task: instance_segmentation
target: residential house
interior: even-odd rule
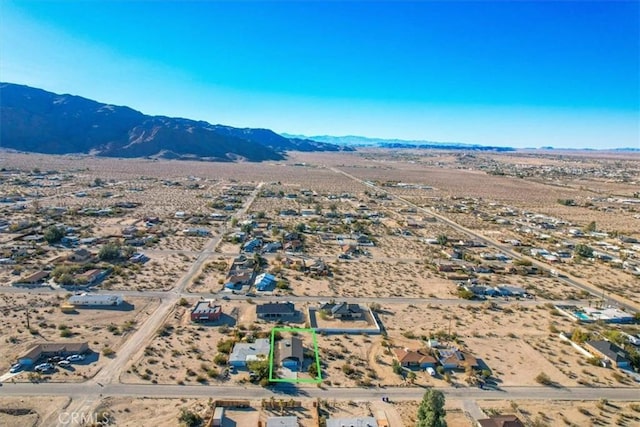
[[[71,235],[67,236],[62,237],[60,242],[63,246],[70,247],[77,246],[79,242],[79,236]]]
[[[93,256],[93,254],[89,251],[86,249],[82,248],[74,251],[66,257],[67,261],[80,263],[89,261]]]
[[[257,339],[252,343],[236,343],[229,357],[229,365],[238,368],[246,368],[248,363],[253,361],[268,360],[271,348],[269,339],[265,338]]]
[[[310,274],[324,275],[328,275],[330,272],[329,267],[320,259],[316,259],[309,267],[308,269]]]
[[[185,235],[189,236],[193,236],[204,237],[208,236],[211,234],[210,230],[202,228],[188,228],[183,231]]]
[[[45,279],[49,278],[50,273],[47,271],[39,271],[28,276],[20,279],[13,283],[15,286],[24,285],[40,285],[45,283]]]
[[[91,307],[118,306],[122,304],[124,300],[122,295],[90,294],[92,293],[83,293],[79,295],[73,295],[66,301],[75,307]]]
[[[210,219],[213,221],[225,221],[228,219],[228,215],[224,214],[216,213],[211,213],[210,215]]]
[[[272,253],[282,248],[282,244],[279,242],[270,242],[266,244],[265,244],[263,248],[262,249],[262,253]]]
[[[255,238],[245,243],[242,247],[242,251],[252,253],[250,252],[254,252],[262,246],[262,240],[257,238]]]
[[[495,415],[485,419],[477,420],[477,427],[524,427],[524,423],[515,415]]]
[[[348,255],[354,255],[359,253],[359,250],[356,245],[352,244],[346,244],[341,246],[341,250],[343,254]]]
[[[90,269],[76,276],[76,279],[78,279],[78,283],[80,283],[88,285],[92,285],[97,283],[107,276],[109,274],[109,270],[95,269]]]
[[[512,297],[523,297],[527,295],[526,290],[520,287],[513,286],[509,285],[499,285],[494,287],[501,296]]]
[[[293,240],[289,241],[286,241],[284,245],[284,250],[290,252],[298,252],[302,251],[303,247],[303,244],[301,240]]]
[[[256,290],[261,291],[270,291],[274,290],[277,281],[275,277],[271,274],[266,273],[262,273],[256,277],[254,284]]]
[[[492,287],[483,285],[464,285],[464,289],[471,292],[477,296],[495,296],[499,294],[498,290]]]
[[[439,363],[446,369],[459,370],[463,370],[469,367],[473,369],[478,369],[478,364],[477,359],[472,355],[454,348],[454,349],[438,349]]]
[[[251,280],[253,275],[251,272],[241,272],[243,273],[234,274],[228,277],[227,282],[224,286],[230,289],[236,289],[248,284]]]
[[[357,244],[361,246],[374,246],[374,244],[372,240],[371,240],[369,236],[362,234],[360,235],[358,235],[356,239]]]
[[[294,304],[290,302],[285,303],[267,303],[260,305],[256,305],[256,314],[259,319],[268,320],[281,320],[281,319],[294,317],[296,313]]]
[[[145,254],[141,253],[134,253],[128,260],[134,263],[144,263],[148,261],[150,259]]]
[[[300,233],[296,232],[288,232],[284,234],[283,239],[284,241],[288,241],[301,240],[301,236]]]
[[[18,358],[18,362],[22,365],[28,367],[33,365],[43,358],[58,356],[68,356],[74,354],[83,354],[89,352],[89,347],[87,342],[67,342],[63,343],[45,343],[37,344],[29,349],[27,352]]]
[[[222,309],[220,305],[213,304],[213,301],[206,300],[202,301],[198,301],[192,310],[190,314],[191,321],[196,322],[210,322],[215,321],[220,319],[222,313]]]
[[[320,310],[330,315],[334,318],[344,320],[349,320],[364,319],[364,312],[361,307],[357,304],[349,304],[345,302],[340,303],[326,303],[320,306]]]
[[[412,350],[406,348],[402,349],[394,349],[394,353],[401,366],[410,369],[418,369],[435,368],[437,362],[427,349]]]
[[[279,340],[278,351],[278,363],[282,366],[293,371],[298,371],[302,369],[304,358],[304,353],[301,339],[295,337],[290,338]]]
[[[597,357],[603,358],[605,362],[608,361],[615,367],[623,369],[630,367],[630,357],[628,352],[611,342],[603,340],[592,340],[585,342],[586,349]]]

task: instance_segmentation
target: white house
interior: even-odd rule
[[[98,306],[117,306],[123,303],[123,295],[108,295],[85,293],[78,295],[73,295],[68,299],[68,303],[72,304],[77,307]]]

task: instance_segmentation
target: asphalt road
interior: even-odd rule
[[[525,299],[517,300],[513,298],[508,299],[500,298],[490,298],[486,300],[466,300],[458,298],[433,298],[411,297],[339,297],[340,301],[351,303],[369,304],[374,302],[384,304],[438,305],[444,306],[467,305],[481,305],[488,301],[501,305],[517,303],[524,306],[534,306],[549,301],[540,299]],[[215,293],[207,292],[196,292],[156,291],[103,291],[96,289],[91,291],[106,295],[121,295],[125,298],[130,297],[164,298],[173,297],[177,294],[181,297],[195,297],[209,299],[213,298],[243,301],[247,299],[246,295],[220,291]],[[284,301],[299,302],[325,302],[331,299],[337,299],[335,295],[306,296],[261,294],[255,298],[262,302]],[[67,290],[53,290],[48,288],[36,289],[30,289],[10,287],[0,287],[0,294],[5,293],[54,293],[58,292],[67,293]],[[575,304],[575,301],[567,300],[554,300],[554,304]]]
[[[84,396],[91,398],[96,396],[180,398],[196,398],[257,399],[286,396],[302,398],[314,398],[344,400],[376,400],[386,395],[392,400],[414,400],[421,399],[426,389],[421,387],[369,388],[352,388],[304,386],[295,386],[268,388],[253,386],[225,385],[219,386],[191,385],[104,384],[100,385],[93,381],[82,383],[8,383],[0,387],[0,396],[69,396],[73,397]],[[478,388],[458,387],[435,388],[444,392],[448,400],[569,400],[596,400],[603,399],[622,401],[640,401],[638,389],[625,388],[549,387],[505,387],[499,390],[482,390]]]

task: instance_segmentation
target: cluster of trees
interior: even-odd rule
[[[585,244],[577,244],[574,249],[574,253],[577,257],[584,258],[592,258],[593,256],[593,248]]]
[[[443,392],[433,389],[429,389],[424,395],[418,409],[416,427],[446,427],[447,425],[445,418],[446,413],[444,409],[445,399]]]

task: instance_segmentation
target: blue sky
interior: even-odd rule
[[[606,1],[392,2],[254,2],[70,1],[0,1],[0,79],[62,93],[71,93],[110,103],[130,106],[146,113],[185,117],[236,126],[265,127],[279,132],[454,141],[495,145],[577,147],[640,147],[640,3]]]

